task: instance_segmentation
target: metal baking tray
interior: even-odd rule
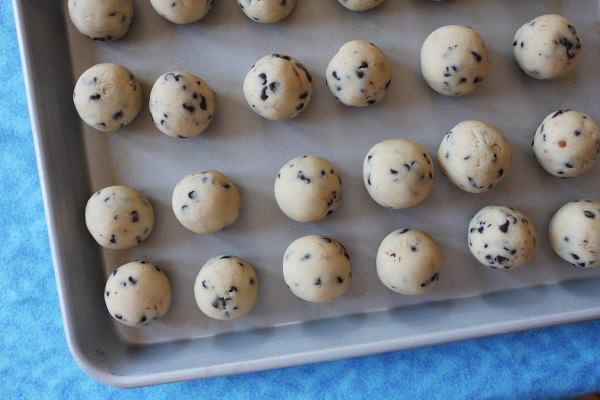
[[[569,0],[563,1],[389,0],[369,12],[351,12],[333,0],[300,0],[288,19],[270,26],[249,21],[233,0],[216,2],[209,14],[197,23],[179,26],[162,19],[146,1],[135,1],[134,24],[125,37],[115,42],[93,42],[76,32],[66,12],[66,0],[13,0],[57,282],[68,345],[76,361],[91,376],[104,384],[125,388],[145,386],[359,356],[600,318],[600,269],[579,269],[559,259],[550,248],[547,227],[552,214],[562,205],[577,198],[600,198],[600,165],[578,179],[559,179],[543,171],[530,153],[532,134],[545,116],[558,109],[568,108],[586,112],[600,123],[599,4],[596,0]],[[418,141],[435,157],[444,133],[465,119],[482,119],[501,131],[513,146],[513,164],[503,182],[484,194],[470,194],[455,188],[439,173],[431,196],[417,206],[404,210],[387,210],[370,199],[362,181],[362,161],[371,146],[388,138],[404,138]],[[84,70],[99,62],[115,62],[130,68],[141,81],[146,105],[153,82],[164,72],[180,69],[201,76],[217,92],[217,109],[211,126],[198,138],[182,140],[166,136],[153,127],[147,106],[128,127],[113,133],[102,133],[83,125],[72,104],[72,91],[77,78]],[[447,24],[469,25],[481,34],[489,50],[491,66],[484,84],[472,95],[451,99],[431,91],[420,75],[419,54],[423,41],[434,29]],[[297,238],[314,232],[334,236],[346,246],[353,262],[353,283],[345,295],[332,303],[314,304],[297,299],[287,288],[282,277],[282,255],[289,244]],[[340,208],[323,222],[303,224],[289,220],[278,208],[272,191],[276,174],[288,160],[304,154],[316,154],[337,164],[345,186]],[[538,230],[540,246],[532,262],[517,270],[497,271],[482,266],[470,255],[466,241],[468,220],[481,208],[489,204],[509,205],[525,211]],[[300,117],[284,122],[268,121],[253,113],[244,100],[241,83],[253,63],[269,53],[289,54],[305,64],[316,81],[314,98]],[[543,82],[527,77],[514,63],[511,44],[515,30],[528,20],[545,13],[559,13],[572,20],[581,32],[584,53],[576,70],[562,80]],[[161,321],[139,330],[119,325],[107,313],[102,294],[106,277],[115,268],[134,259],[151,259],[168,274],[175,293],[170,311]],[[92,192],[115,183],[135,187],[151,198],[157,217],[154,232],[144,244],[127,251],[102,250],[87,232],[84,221],[84,207]],[[441,245],[445,265],[438,285],[426,295],[408,297],[389,291],[378,280],[374,265],[378,244],[390,231],[407,226],[425,230]],[[226,230],[210,236],[197,235],[180,226],[169,205],[174,185],[187,174],[205,169],[217,169],[229,176],[241,191],[243,206],[240,219]],[[388,94],[380,103],[368,108],[348,108],[337,102],[325,87],[325,67],[341,45],[356,38],[376,43],[393,63],[393,80]],[[249,261],[257,271],[261,289],[256,307],[246,317],[228,322],[210,320],[195,306],[193,280],[204,262],[218,254],[235,254]]]

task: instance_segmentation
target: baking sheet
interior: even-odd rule
[[[178,26],[162,19],[147,2],[135,2],[134,24],[125,38],[109,43],[92,42],[77,32],[66,16],[66,2],[15,1],[22,49],[58,284],[69,345],[77,361],[95,378],[112,386],[132,387],[278,367],[388,351],[600,317],[597,291],[600,271],[575,268],[551,252],[546,228],[553,213],[566,202],[583,197],[600,198],[598,167],[580,178],[564,180],[549,175],[535,162],[530,149],[532,134],[546,115],[563,107],[585,112],[598,121],[598,1],[400,1],[388,0],[372,11],[357,13],[344,9],[335,1],[300,1],[288,19],[276,25],[260,25],[248,19],[234,1],[217,2],[206,18],[194,24]],[[482,119],[501,131],[513,147],[513,165],[503,181],[485,194],[470,194],[455,188],[439,172],[432,194],[420,205],[406,210],[387,210],[370,199],[362,181],[362,161],[373,144],[393,137],[418,141],[435,157],[444,133],[465,119]],[[70,95],[79,74],[99,62],[115,62],[130,68],[141,82],[146,105],[153,82],[163,73],[180,69],[200,76],[217,92],[217,108],[211,126],[198,138],[181,140],[164,135],[153,126],[147,106],[126,129],[106,134],[87,127],[77,118]],[[490,55],[490,70],[482,87],[464,98],[448,98],[431,91],[420,76],[419,53],[421,45],[431,31],[448,24],[470,25],[483,37]],[[298,299],[285,287],[280,266],[284,251],[293,240],[312,233],[331,235],[345,245],[353,261],[353,282],[347,293],[333,303],[313,304]],[[572,20],[581,32],[584,52],[576,71],[559,81],[539,82],[523,74],[512,59],[512,38],[521,23],[545,13],[559,13]],[[469,252],[466,240],[468,221],[481,208],[489,204],[510,205],[527,213],[537,229],[540,243],[535,258],[521,269],[496,272],[479,264]],[[119,325],[107,314],[101,297],[105,279],[114,268],[134,259],[149,259],[169,275],[174,293],[170,311],[160,322],[139,330]],[[299,117],[282,123],[262,119],[247,106],[241,88],[246,73],[259,58],[270,53],[290,54],[305,64],[315,79],[315,97]],[[344,189],[341,207],[324,221],[305,225],[288,219],[278,208],[272,191],[276,174],[288,160],[304,154],[317,154],[339,167]],[[125,251],[100,250],[86,230],[82,214],[88,197],[98,189],[117,184],[135,187],[151,198],[157,217],[154,231],[144,245]],[[411,297],[392,293],[379,282],[373,265],[378,245],[390,231],[405,227],[424,229],[440,244],[445,266],[437,286],[426,295]],[[170,202],[173,186],[188,173],[214,168],[228,175],[239,188],[244,203],[240,219],[226,230],[210,236],[195,235],[180,225],[172,213]],[[375,106],[359,109],[342,106],[330,94],[324,83],[326,65],[341,45],[354,38],[373,42],[385,52],[394,67],[389,94]],[[218,254],[234,254],[248,260],[258,273],[261,291],[256,306],[245,318],[227,322],[211,320],[196,307],[192,285],[202,264]],[[43,29],[64,41],[53,46],[54,53],[43,49]],[[47,104],[42,88],[56,96],[55,104]]]

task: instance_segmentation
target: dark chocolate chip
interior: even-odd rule
[[[510,223],[508,220],[506,221],[505,222],[505,223],[499,226],[500,231],[503,231],[501,232],[506,233],[508,229],[508,227]]]

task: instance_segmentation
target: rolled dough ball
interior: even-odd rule
[[[435,169],[429,153],[419,144],[408,140],[400,139],[391,139],[376,144],[368,153],[363,164],[363,175],[366,188],[373,200],[385,207],[397,209],[404,209],[418,204],[428,196],[433,188],[435,177]]]
[[[329,63],[326,72],[326,83],[333,95],[342,103],[349,106],[368,106],[376,103],[384,97],[390,85],[392,76],[392,67],[384,53],[375,45],[366,41],[354,40],[343,45]]]
[[[258,295],[258,281],[257,276],[253,268],[248,262],[241,258],[229,255],[213,257],[202,267],[195,281],[194,291],[197,304],[203,313],[212,318],[222,320],[231,320],[239,318],[247,314],[255,305]]]
[[[513,50],[516,61],[523,71],[533,78],[540,79],[556,79],[564,77],[575,67],[579,60],[581,52],[581,43],[577,29],[571,21],[559,15],[547,14],[536,18],[526,23],[517,30],[513,42]]]
[[[264,23],[275,23],[280,21],[288,16],[295,6],[296,0],[237,0],[244,13],[251,19],[257,22]]]
[[[450,96],[463,96],[472,92],[481,85],[488,71],[489,64],[488,53],[483,40],[477,32],[469,27],[457,25],[449,25],[436,29],[425,41],[421,50],[421,68],[423,77],[431,88],[442,94]]]
[[[128,249],[140,244],[149,236],[152,231],[155,219],[152,205],[146,196],[135,189],[124,186],[110,186],[97,192],[88,200],[85,210],[85,217],[87,228],[97,242],[105,248],[116,250]]]
[[[485,122],[473,120],[468,120],[460,123],[447,133],[442,141],[438,151],[438,162],[441,172],[456,186],[468,192],[475,193],[481,193],[490,189],[504,177],[510,166],[512,158],[511,147],[500,132]]]
[[[350,10],[355,11],[363,11],[368,10],[377,6],[385,0],[338,0],[343,6]]]
[[[596,162],[600,152],[600,134],[597,124],[587,115],[580,112],[568,110],[559,110],[547,116],[537,130],[532,141],[532,149],[537,160],[544,169],[553,175],[560,177],[577,177],[589,171]]]
[[[343,295],[350,286],[352,275],[352,268],[349,255],[343,245],[333,238],[321,235],[309,235],[295,240],[286,250],[283,261],[283,269],[284,279],[293,294],[304,300],[316,303],[320,303],[332,301]]]
[[[130,70],[118,64],[104,63],[95,65],[83,73],[77,81],[73,94],[73,100],[80,117],[90,126],[100,131],[111,132],[123,127],[130,123],[138,114],[142,105],[142,89],[140,83]]]
[[[512,269],[521,267],[534,256],[537,246],[537,234],[533,225],[522,212],[511,207],[501,206],[487,206],[480,210],[471,220],[469,226],[468,239],[470,251],[479,262],[493,269]]]
[[[167,312],[170,306],[172,298],[172,291],[170,283],[166,275],[154,263],[147,261],[134,261],[117,268],[108,278],[104,291],[104,297],[106,305],[111,316],[123,324],[134,327],[139,327],[152,324],[164,316]]]
[[[238,219],[241,207],[241,198],[237,188],[230,179],[219,171],[209,170],[191,174],[182,179],[175,187],[172,198],[172,206],[176,217],[183,226],[196,233],[203,234],[211,234],[223,230],[232,224]]]
[[[299,222],[315,222],[323,219],[335,211],[341,202],[342,190],[341,180],[338,169],[329,161],[317,156],[312,155],[298,157],[290,161],[282,167],[277,176],[274,187],[276,201],[283,212],[292,219]]]
[[[68,0],[68,7],[71,20],[79,32],[94,40],[101,41],[110,41],[118,39],[125,35],[128,31],[132,23],[134,8],[131,0]]]
[[[188,138],[197,136],[203,132],[211,122],[215,108],[215,96],[213,91],[205,81],[195,75],[180,71],[174,71],[162,75],[155,83],[151,92],[149,106],[153,122],[158,129],[170,136],[182,138]]]
[[[213,6],[215,0],[149,0],[157,13],[167,20],[177,24],[186,24],[195,22],[203,18]]]
[[[438,244],[426,233],[417,229],[405,229],[396,230],[384,238],[379,247],[376,259],[376,265],[378,277],[387,288],[399,293],[409,295],[418,295],[426,293],[433,288],[439,279],[442,268],[442,257]]]
[[[583,199],[570,202],[561,207],[554,215],[551,220],[549,226],[549,236],[552,249],[562,258],[575,266],[589,268],[600,266],[600,201],[589,199]]]
[[[261,58],[252,68],[244,80],[243,89],[247,102],[256,113],[267,119],[279,121],[293,118],[299,115],[306,107],[312,98],[314,88],[312,77],[304,65],[297,60],[287,55],[273,54]]]

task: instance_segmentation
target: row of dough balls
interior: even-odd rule
[[[123,37],[128,31],[133,21],[134,8],[132,0],[69,0],[68,7],[71,20],[79,32],[94,40],[101,41],[111,41]],[[214,0],[150,0],[153,7],[160,16],[171,22],[178,24],[187,24],[199,21],[210,11],[214,4]],[[237,0],[242,11],[252,20],[261,23],[275,23],[281,21],[289,15],[296,4],[296,0]],[[364,11],[375,7],[383,2],[383,0],[337,0],[346,8],[355,11]]]
[[[309,235],[300,238],[289,245],[283,256],[283,276],[286,284],[293,294],[306,301],[317,303],[333,301],[345,293],[352,282],[352,265],[345,247],[334,238],[322,235]],[[508,270],[521,267],[533,258],[537,248],[537,231],[524,213],[511,207],[501,206],[486,206],[469,221],[468,242],[470,251],[479,262],[491,268]],[[440,278],[442,267],[442,255],[438,245],[427,233],[417,229],[404,228],[393,231],[382,240],[375,259],[377,275],[384,285],[395,292],[407,295],[421,295],[432,289]],[[172,295],[169,281],[163,271],[149,261],[134,261],[117,268],[108,278],[104,291],[104,299],[110,315],[123,324],[135,327],[146,326],[162,318],[169,309]],[[221,320],[233,320],[245,315],[255,306],[259,288],[256,272],[246,260],[230,255],[212,257],[200,270],[195,281],[194,292],[198,307],[206,316]],[[554,214],[549,225],[549,234],[552,248],[563,259],[578,267],[589,268],[598,266],[600,247],[600,201],[585,199],[567,203]]]
[[[426,149],[416,142],[402,139],[390,139],[377,144],[370,149],[363,163],[363,177],[366,189],[372,198],[383,207],[402,209],[417,205],[431,193],[435,179],[435,169],[433,161]],[[485,122],[470,120],[461,122],[444,136],[438,150],[438,163],[441,171],[454,185],[470,193],[483,193],[501,181],[508,171],[512,160],[511,147],[501,133]],[[313,155],[304,155],[291,160],[280,169],[274,182],[274,193],[278,206],[290,218],[299,222],[316,222],[324,219],[339,207],[342,197],[342,179],[336,166],[326,159]],[[600,131],[590,117],[578,111],[560,110],[549,114],[536,131],[532,143],[533,152],[540,165],[550,173],[563,178],[580,176],[588,171],[597,161],[600,151]],[[241,207],[241,197],[234,183],[221,172],[208,170],[188,175],[177,184],[173,192],[172,207],[175,215],[182,225],[197,234],[211,234],[227,228],[238,219]],[[96,192],[86,204],[86,222],[89,230],[99,244],[112,249],[126,249],[142,243],[152,231],[154,219],[153,209],[147,197],[134,189],[121,186],[112,186]]]

